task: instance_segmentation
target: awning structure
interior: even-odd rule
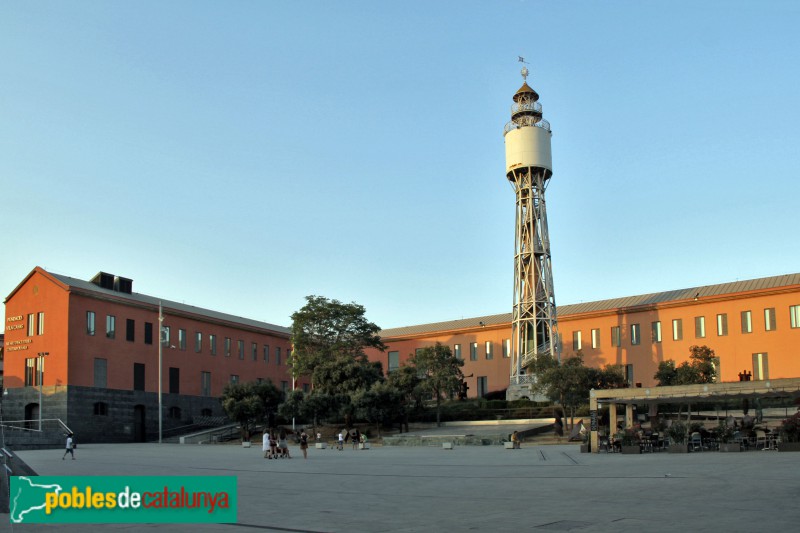
[[[626,425],[630,426],[632,421],[632,405],[637,404],[652,404],[710,402],[740,399],[779,397],[800,399],[800,378],[786,378],[781,379],[700,384],[690,385],[597,390],[591,390],[590,395],[591,443],[592,451],[598,452],[597,416],[598,408],[607,405],[612,413],[612,420],[616,420],[616,407],[621,404],[625,405]]]

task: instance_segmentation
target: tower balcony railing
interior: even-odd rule
[[[511,112],[512,116],[519,112],[532,111],[532,112],[542,114],[542,103],[538,102],[522,102],[514,103],[511,107]]]
[[[513,130],[531,126],[541,128],[551,133],[551,128],[549,122],[543,118],[534,122],[533,117],[523,117],[516,121],[512,121],[506,124],[504,128],[504,136]]]

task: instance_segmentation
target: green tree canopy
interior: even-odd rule
[[[385,347],[378,334],[381,328],[366,319],[364,307],[355,303],[345,304],[337,300],[332,300],[319,296],[307,296],[306,305],[292,315],[292,329],[291,336],[293,350],[290,362],[294,377],[304,375],[311,376],[312,384],[315,388],[323,384],[317,381],[321,376],[314,373],[319,365],[331,362],[345,356],[366,362],[365,347],[372,347],[383,351]],[[330,369],[325,370],[330,373]]]
[[[700,346],[694,345],[689,348],[690,354],[689,360],[677,365],[671,359],[660,362],[654,377],[659,386],[665,386],[710,383],[715,381],[717,373],[715,363],[715,352],[706,345]]]
[[[437,418],[437,426],[440,425],[440,409],[442,399],[457,392],[464,377],[461,368],[464,364],[463,360],[458,359],[453,356],[449,347],[438,342],[433,346],[429,346],[421,349],[409,359],[409,364],[416,369],[421,379],[420,387],[434,396],[436,402]]]
[[[269,414],[276,411],[282,399],[282,393],[270,380],[261,382],[231,383],[226,386],[220,399],[223,408],[229,417],[241,425],[243,439],[249,439],[252,428],[257,423],[266,419]]]

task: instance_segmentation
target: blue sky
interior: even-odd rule
[[[798,233],[800,118],[798,67],[800,4],[791,1],[551,2],[207,2],[4,2],[0,7],[0,191],[4,225],[0,293],[7,296],[34,266],[86,280],[101,270],[134,279],[134,291],[286,326],[309,294],[364,304],[368,318],[384,328],[508,312],[512,306],[514,193],[505,178],[503,132],[514,93],[522,83],[517,56],[524,56],[552,129],[554,175],[546,193],[557,304],[567,304],[800,271]]]

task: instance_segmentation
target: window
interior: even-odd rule
[[[198,331],[195,336],[195,351],[196,353],[200,353],[202,349],[202,333]]]
[[[153,343],[153,324],[149,322],[145,322],[144,333],[144,340],[145,344],[152,345]]]
[[[764,308],[765,324],[765,331],[772,331],[776,329],[775,308]]]
[[[454,355],[456,359],[462,359],[462,357],[461,344],[455,344],[454,347]]]
[[[44,333],[44,312],[39,312],[37,318],[37,335],[43,335]]]
[[[741,311],[741,332],[744,334],[752,333],[752,314],[750,310],[746,311]]]
[[[727,314],[717,314],[717,336],[727,336],[728,333]]]
[[[244,341],[242,340],[238,340],[237,344],[238,352],[238,358],[241,360],[245,359],[244,358]]]
[[[800,328],[800,305],[795,305],[789,307],[790,313],[790,327],[794,329],[796,328]]]
[[[269,363],[269,353],[270,349],[269,345],[264,345],[263,348],[263,358],[265,363]]]
[[[208,417],[212,416],[212,410],[208,408],[205,408],[201,410],[201,416]]]
[[[103,358],[94,358],[94,367],[93,386],[99,388],[107,388],[107,359]]]
[[[599,348],[600,344],[600,329],[592,329],[591,332],[591,345],[593,349],[595,349]]]
[[[36,315],[34,314],[28,314],[27,317],[27,336],[33,336],[35,332],[35,323]]]
[[[633,364],[626,364],[625,369],[626,381],[629,387],[632,387],[634,384],[634,371]]]
[[[201,396],[207,396],[205,397],[211,396],[211,372],[201,371]]]
[[[388,354],[388,372],[391,372],[399,368],[399,351],[389,351]]]
[[[502,341],[503,349],[503,358],[509,358],[511,353],[511,339],[505,339]]]
[[[682,331],[682,319],[672,319],[673,340],[678,341],[682,340],[683,336]]]
[[[230,375],[230,383],[235,385],[239,383],[239,376],[237,375]]]
[[[306,383],[305,383],[303,385],[302,383],[302,388],[303,392],[307,394],[308,393],[310,392],[310,384]]]
[[[656,321],[651,323],[651,338],[653,343],[662,343],[662,330],[660,321]]]
[[[170,367],[169,370],[169,394],[180,394],[180,368]]]
[[[171,340],[171,330],[170,326],[161,326],[161,342],[162,346],[169,347]]]
[[[126,319],[126,341],[134,342],[135,338],[135,321],[132,319]]]
[[[470,343],[470,360],[473,361],[477,361],[477,342],[474,342]]]
[[[281,365],[281,349],[280,347],[276,347],[275,349],[275,353],[276,365],[279,366]]]
[[[706,335],[705,330],[705,316],[699,316],[695,318],[695,338],[705,338]]]
[[[639,345],[641,341],[641,331],[640,324],[636,323],[637,324],[631,324],[631,345]]]
[[[764,380],[769,379],[768,366],[768,353],[754,353],[752,356],[753,362],[753,366],[752,375],[754,380]]]
[[[87,334],[93,336],[95,335],[95,313],[91,311],[87,311]]]
[[[621,331],[619,326],[611,327],[611,343],[613,347],[619,347],[621,344]]]
[[[168,416],[172,419],[180,419],[182,414],[181,412],[181,408],[177,406],[173,406],[171,407],[170,407]]]
[[[209,349],[212,356],[215,356],[217,353],[217,336],[214,334],[209,334]]]
[[[179,337],[178,341],[179,345],[179,349],[182,351],[185,351],[187,346],[187,337],[186,330],[181,328],[180,330],[179,328]]]
[[[225,337],[224,344],[225,357],[230,357],[231,353],[231,338],[227,337]]]
[[[95,402],[93,406],[93,411],[95,416],[108,416],[108,404],[104,402]]]
[[[477,379],[477,391],[478,397],[484,397],[488,392],[488,378],[485,376],[479,376]]]
[[[253,361],[257,361],[258,359],[258,344],[254,342],[251,345],[251,356]]]
[[[111,315],[107,315],[106,324],[106,337],[111,339],[115,339],[116,321],[115,316]]]
[[[25,358],[25,386],[38,386],[42,384],[44,377],[44,357]]]
[[[281,381],[281,388],[282,392],[287,393],[289,389],[289,385],[288,381]]]
[[[145,365],[141,363],[134,363],[133,389],[136,391],[145,391]]]
[[[493,359],[493,343],[490,341],[486,341],[485,344],[485,360],[489,360]]]
[[[573,334],[573,350],[581,350],[582,348],[582,332],[580,331],[574,331]]]

